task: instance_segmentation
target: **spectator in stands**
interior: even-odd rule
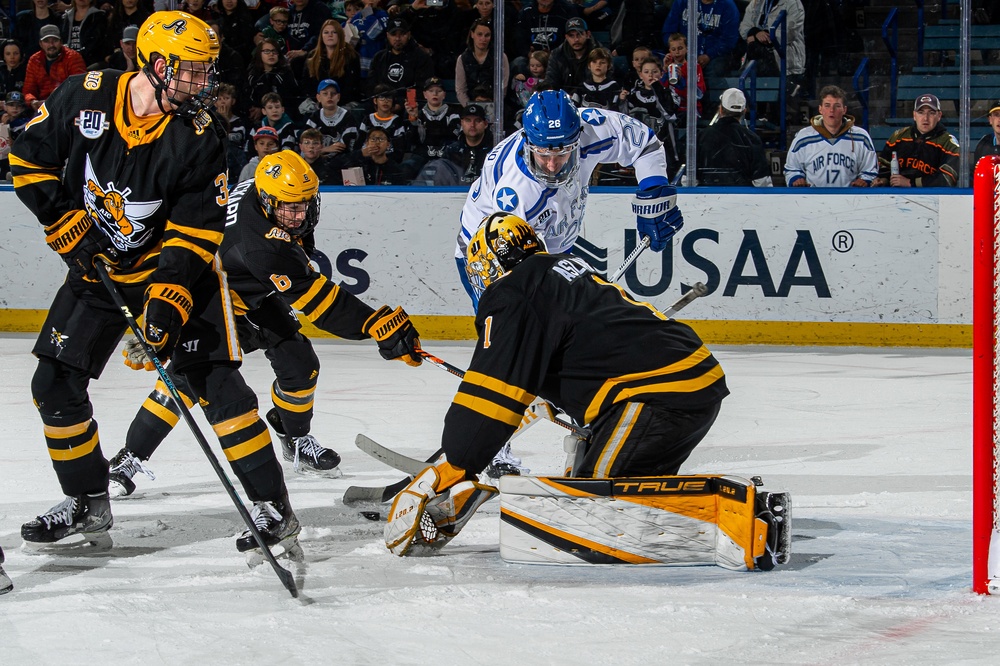
[[[381,84],[387,86],[396,99],[396,108],[402,110],[404,94],[407,88],[415,88],[434,75],[432,62],[425,52],[411,38],[410,25],[405,18],[395,17],[389,20],[387,31],[387,47],[375,55],[369,72],[368,83],[370,91]]]
[[[346,109],[339,106],[341,96],[338,82],[332,79],[326,79],[318,83],[316,99],[321,108],[307,116],[306,127],[320,131],[323,142],[321,150],[324,156],[332,158],[343,158],[348,156],[354,145],[358,134],[358,127],[352,114]]]
[[[220,28],[219,32],[224,42],[240,54],[244,62],[250,62],[254,46],[254,38],[257,33],[254,23],[253,15],[243,0],[220,0],[216,6]]]
[[[394,105],[394,98],[392,88],[383,84],[378,84],[373,92],[373,102],[376,110],[364,118],[358,126],[358,137],[355,142],[355,150],[359,146],[364,146],[369,132],[374,128],[378,127],[383,129],[390,141],[383,153],[397,163],[401,163],[409,150],[408,129],[408,123],[393,111]]]
[[[786,184],[792,187],[869,187],[877,174],[877,156],[872,140],[865,129],[854,126],[854,118],[846,114],[848,108],[846,92],[839,87],[830,85],[820,90],[819,115],[812,118],[811,123],[796,134],[789,148],[784,169]]]
[[[130,26],[141,27],[142,23],[152,14],[151,7],[137,0],[116,0],[108,15],[108,28],[107,32],[108,36],[122,35],[126,27]]]
[[[331,79],[336,80],[339,96],[338,104],[349,108],[360,104],[362,99],[360,69],[360,59],[356,50],[348,42],[343,28],[335,19],[330,19],[322,25],[319,42],[306,58],[301,76],[297,77],[303,91],[316,90],[321,81]]]
[[[214,103],[214,108],[227,133],[227,163],[230,182],[234,184],[243,167],[247,164],[246,146],[248,135],[248,129],[243,119],[235,114],[237,95],[236,87],[226,83],[219,85],[218,95]]]
[[[11,91],[6,94],[3,113],[0,117],[0,123],[8,125],[9,133],[9,137],[13,142],[24,128],[33,115],[27,108],[24,102],[24,98],[22,93],[18,91]]]
[[[279,150],[294,150],[296,146],[296,128],[286,111],[281,96],[277,93],[265,93],[262,99],[263,116],[262,125],[273,128],[279,136]]]
[[[546,44],[550,52],[563,42],[565,35],[564,29],[566,23],[569,19],[578,16],[575,8],[558,0],[536,0],[533,4],[524,6],[519,15],[515,30],[514,42],[517,56],[526,58],[531,50],[531,45],[540,43]]]
[[[669,49],[664,58],[664,77],[660,82],[668,86],[678,108],[678,116],[686,115],[687,103],[688,52],[686,36],[679,33],[673,33],[669,38]],[[707,90],[701,65],[696,63],[697,114],[700,118],[702,111],[702,98]],[[670,65],[677,65],[679,70],[674,81],[670,80]]]
[[[249,160],[240,173],[239,180],[243,181],[253,177],[257,166],[262,158],[279,151],[279,139],[278,135],[272,127],[262,126],[255,131],[253,135],[253,143],[255,152],[255,156]]]
[[[621,22],[621,28],[619,33],[612,32],[612,56],[628,57],[639,46],[655,44],[660,39],[658,26],[662,25],[662,19],[659,23],[654,19],[656,0],[624,0],[620,4],[619,13],[624,12],[624,16],[620,16]],[[624,88],[630,89],[632,85],[623,81]]]
[[[492,134],[488,132],[489,125],[485,108],[479,104],[470,104],[464,107],[461,116],[461,134],[458,140],[445,147],[443,157],[457,165],[462,175],[460,179],[460,184],[472,184],[479,176],[486,158],[493,147]]]
[[[512,87],[515,97],[521,107],[525,107],[538,86],[545,79],[549,58],[549,51],[535,50],[528,57],[528,74],[519,73],[514,76]]]
[[[398,164],[387,156],[387,152],[391,144],[389,136],[385,129],[379,126],[375,126],[370,128],[361,148],[353,153],[352,165],[362,167],[366,185],[405,185],[406,181]]]
[[[120,48],[115,51],[108,59],[108,67],[112,69],[124,71],[137,71],[138,69],[136,58],[136,41],[139,29],[138,26],[130,25],[125,28],[119,42]]]
[[[455,92],[459,103],[464,106],[471,102],[470,90],[480,89],[492,100],[494,96],[494,50],[492,46],[493,29],[489,20],[477,19],[469,30],[468,47],[458,58],[455,67]],[[503,89],[506,90],[509,77],[509,64],[505,54],[502,63],[502,71]]]
[[[992,131],[988,134],[982,137],[975,149],[974,156],[974,164],[978,162],[981,158],[987,155],[1000,155],[1000,101],[994,101],[989,111],[988,118]]]
[[[574,100],[579,106],[618,110],[626,98],[628,93],[621,85],[610,76],[613,64],[611,53],[606,48],[598,47],[591,51],[588,57],[588,75],[582,86],[579,100]]]
[[[107,17],[105,13],[94,6],[94,0],[74,0],[73,8],[64,13],[61,29],[62,40],[69,48],[78,52],[83,58],[86,65],[90,66],[103,61],[108,51]]]
[[[40,29],[46,25],[61,26],[61,15],[59,15],[49,7],[48,0],[32,0],[32,8],[17,12],[14,34],[23,47],[23,57],[25,61],[40,50]]]
[[[674,0],[662,29],[662,40],[666,44],[670,35],[676,33],[687,34],[688,5],[696,2],[698,6],[698,32],[699,36],[697,61],[708,78],[725,76],[731,68],[731,59],[739,38],[740,14],[733,0]]]
[[[243,87],[246,81],[247,73],[247,64],[242,54],[231,46],[222,32],[222,25],[219,17],[213,17],[206,22],[215,30],[220,43],[220,49],[217,64],[217,74],[220,82],[230,84],[239,88]]]
[[[206,0],[183,0],[181,7],[182,11],[190,14],[207,22],[214,17],[213,13],[206,5]]]
[[[2,41],[2,50],[3,60],[0,64],[0,95],[4,96],[13,91],[22,91],[25,79],[27,63],[23,55],[20,43],[15,38]]]
[[[671,94],[660,82],[662,71],[659,61],[654,56],[643,61],[640,73],[642,80],[626,97],[626,107],[628,114],[638,119],[654,130],[658,138],[663,142],[669,173],[674,174],[680,165],[675,123],[677,108]]]
[[[617,7],[611,4],[610,0],[574,0],[581,18],[587,21],[588,25],[595,29],[603,31],[610,29],[611,25],[617,14]]]
[[[572,96],[580,94],[587,76],[588,56],[591,51],[599,46],[592,38],[586,22],[579,18],[570,18],[565,25],[565,40],[551,53],[546,75],[546,82],[556,89],[562,89]]]
[[[887,141],[879,156],[879,171],[874,186],[886,185],[894,187],[956,187],[960,155],[960,147],[941,122],[942,114],[939,98],[932,94],[923,94],[916,99],[913,114],[914,124],[893,133]],[[897,156],[900,174],[891,174],[893,153]]]
[[[404,160],[403,169],[408,181],[415,174],[430,160],[439,158],[443,156],[445,146],[456,140],[461,131],[460,111],[445,103],[446,94],[441,79],[433,77],[423,83],[424,106],[420,107],[407,103],[406,108],[408,126],[408,140],[412,153]]]
[[[247,84],[245,90],[247,97],[246,103],[249,110],[247,115],[252,123],[258,123],[262,116],[262,97],[267,93],[274,92],[279,94],[282,100],[288,100],[289,107],[297,110],[300,95],[297,83],[277,42],[269,37],[260,42],[255,52],[253,61],[248,71]]]
[[[262,17],[255,25],[258,31],[254,38],[258,48],[264,39],[269,39],[273,41],[281,54],[287,57],[288,47],[288,27],[290,19],[290,12],[286,6],[277,6],[270,9],[266,22]]]
[[[323,136],[318,129],[309,128],[303,131],[299,138],[299,153],[308,164],[313,168],[322,185],[342,185],[343,181],[340,168],[332,165],[330,161],[323,153]]]
[[[428,4],[427,0],[412,0],[414,1],[399,14],[410,23],[412,38],[431,58],[433,69],[431,75],[438,73],[446,74],[452,71],[459,52],[463,50],[463,41],[464,33],[457,33],[458,15],[452,0],[441,0],[440,4]]]
[[[718,118],[714,123],[698,132],[698,166],[697,179],[699,185],[718,186],[769,187],[773,186],[768,163],[760,138],[742,124],[746,106],[745,94],[737,88],[730,88],[723,92],[720,99]]]
[[[322,28],[326,22],[332,19],[330,8],[321,0],[290,0],[290,21],[287,32],[288,50],[287,57],[291,60],[305,57],[307,53],[317,46]]]
[[[363,0],[365,7],[350,19],[351,24],[357,30],[360,40],[357,49],[360,57],[361,77],[364,89],[368,89],[367,81],[374,56],[385,47],[386,39],[386,30],[389,18],[387,13],[378,8],[378,0]]]
[[[41,27],[39,44],[42,48],[28,60],[23,90],[26,104],[36,111],[53,91],[69,76],[87,71],[82,55],[63,45],[59,27],[49,24]]]
[[[653,57],[653,51],[647,46],[638,46],[631,52],[631,63],[632,67],[628,69],[622,81],[623,88],[629,92],[642,82],[641,71],[643,62],[647,59]]]
[[[770,38],[770,29],[782,11],[786,12],[786,88],[788,92],[786,100],[786,113],[793,114],[797,113],[797,97],[803,90],[806,55],[804,32],[805,13],[800,0],[751,0],[739,28],[740,35],[746,42],[746,61],[756,60],[759,68],[762,63],[770,64],[769,72],[758,68],[758,75],[778,74],[780,70],[780,57]]]
[[[478,19],[484,19],[492,23],[494,16],[494,12],[495,4],[494,0],[476,0],[470,9],[463,10],[459,9],[457,13],[456,24],[458,28],[458,34],[467,34],[472,27],[472,23]],[[510,16],[505,15],[507,20],[511,20]],[[513,20],[516,22],[516,15]]]

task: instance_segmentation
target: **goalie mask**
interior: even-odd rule
[[[255,169],[254,182],[260,204],[268,220],[294,237],[301,237],[312,231],[318,222],[320,202],[319,193],[319,179],[310,165],[298,154],[288,149],[264,157]]]
[[[162,112],[192,119],[213,104],[218,88],[217,61],[220,50],[220,42],[214,30],[201,19],[181,11],[161,11],[151,15],[143,24],[136,39],[136,60],[157,93],[157,102]],[[162,78],[154,71],[157,58],[164,58],[165,70]],[[162,102],[164,94],[174,109],[165,109]]]
[[[517,216],[504,213],[494,213],[485,219],[470,241],[467,250],[467,262],[466,269],[470,283],[478,299],[488,286],[508,272],[527,257],[538,252],[545,252],[545,246],[532,227],[524,220]]]
[[[567,94],[562,91],[542,91],[532,95],[522,115],[525,140],[522,156],[532,175],[546,187],[557,187],[571,182],[579,171],[581,123],[579,112]]]

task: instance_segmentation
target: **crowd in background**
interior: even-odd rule
[[[518,128],[518,114],[534,91],[565,89],[580,106],[607,108],[629,114],[651,127],[663,141],[672,177],[683,162],[688,76],[695,76],[700,127],[733,113],[719,104],[725,90],[708,89],[713,80],[737,74],[745,61],[756,60],[759,76],[775,75],[780,61],[767,30],[781,11],[787,14],[786,66],[791,100],[813,100],[817,78],[851,73],[847,53],[859,50],[853,12],[861,0],[505,0],[502,31],[495,26],[493,0],[117,0],[57,0],[19,0],[16,16],[0,15],[4,39],[0,83],[4,112],[0,122],[0,153],[55,88],[70,74],[106,68],[137,70],[135,42],[139,26],[154,10],[182,9],[216,26],[222,45],[218,68],[222,84],[216,110],[228,129],[230,172],[246,176],[263,155],[286,147],[298,150],[314,167],[324,183],[457,185],[473,182],[493,142],[490,124],[501,122],[506,134]],[[698,6],[698,53],[687,52],[688,3]],[[505,113],[494,119],[494,79],[500,66]],[[764,181],[748,171],[746,177],[718,178],[716,184],[747,185]],[[502,39],[504,56],[499,66],[494,60],[493,39]],[[751,138],[741,135],[753,151],[762,150]],[[770,113],[798,113],[792,105]],[[992,2],[984,10],[1000,14]]]

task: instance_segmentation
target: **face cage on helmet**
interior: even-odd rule
[[[540,146],[535,146],[525,139],[524,150],[524,159],[532,175],[540,182],[547,187],[556,187],[567,184],[573,180],[579,170],[579,139],[567,146],[559,148],[548,148]],[[548,157],[568,155],[568,159],[559,172],[552,174],[535,162],[535,155],[544,155]]]
[[[318,223],[320,207],[320,197],[318,193],[307,201],[295,202],[281,202],[275,197],[262,192],[260,198],[269,222],[283,230],[293,237],[298,238],[306,235],[314,229]],[[292,214],[304,210],[305,215],[299,227],[290,227],[281,221],[279,210],[283,208]]]
[[[206,63],[173,60],[167,62],[164,78],[157,88],[165,91],[169,102],[175,107],[174,114],[180,117],[193,118],[201,111],[211,107],[217,97],[220,83],[218,76],[216,62]],[[206,80],[204,84],[198,86],[198,92],[192,94],[193,83],[180,81],[178,75],[181,71],[186,71],[192,74],[205,74]],[[197,72],[190,67],[196,65],[208,65],[203,72]],[[186,99],[178,100],[176,96],[182,93],[188,95]],[[181,85],[187,86],[190,90],[180,90]]]

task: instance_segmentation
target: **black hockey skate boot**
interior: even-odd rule
[[[530,470],[522,466],[522,460],[512,455],[509,442],[504,445],[484,471],[485,475],[490,479],[492,485],[495,485],[502,476],[528,474]]]
[[[267,421],[275,431],[281,443],[284,460],[293,462],[293,470],[298,473],[310,473],[335,478],[342,476],[339,466],[341,458],[336,451],[324,447],[319,444],[315,437],[310,434],[299,437],[291,437],[285,434],[282,422],[276,409],[270,409],[266,416]]]
[[[110,479],[109,484],[109,496],[113,499],[130,495],[136,490],[136,485],[132,479],[137,473],[143,473],[151,480],[155,480],[155,474],[148,468],[143,465],[142,461],[131,452],[127,447],[123,447],[109,462]]]
[[[297,539],[300,529],[300,524],[288,501],[288,496],[284,495],[280,500],[255,502],[250,514],[255,526],[262,536],[265,543],[276,557],[286,553],[292,558],[300,558],[302,554]],[[248,528],[237,540],[236,544],[239,552],[246,553],[249,566],[253,567],[262,562],[262,555],[256,540]]]
[[[2,566],[5,560],[2,548],[0,548],[0,595],[6,594],[14,588],[11,580],[6,574]]]
[[[103,550],[111,547],[112,543],[108,530],[112,527],[113,521],[108,493],[97,493],[68,497],[62,502],[21,527],[21,535],[25,542],[25,547],[30,550],[47,550],[46,546],[51,546],[55,549],[66,549],[85,546]],[[67,539],[78,534],[82,539]]]
[[[767,524],[767,537],[765,547],[765,552],[762,556],[755,559],[755,568],[764,571],[771,571],[775,566],[788,563],[791,553],[791,499],[788,493],[770,492],[758,487],[754,499],[756,517]],[[755,484],[759,481],[759,477],[754,477]]]

